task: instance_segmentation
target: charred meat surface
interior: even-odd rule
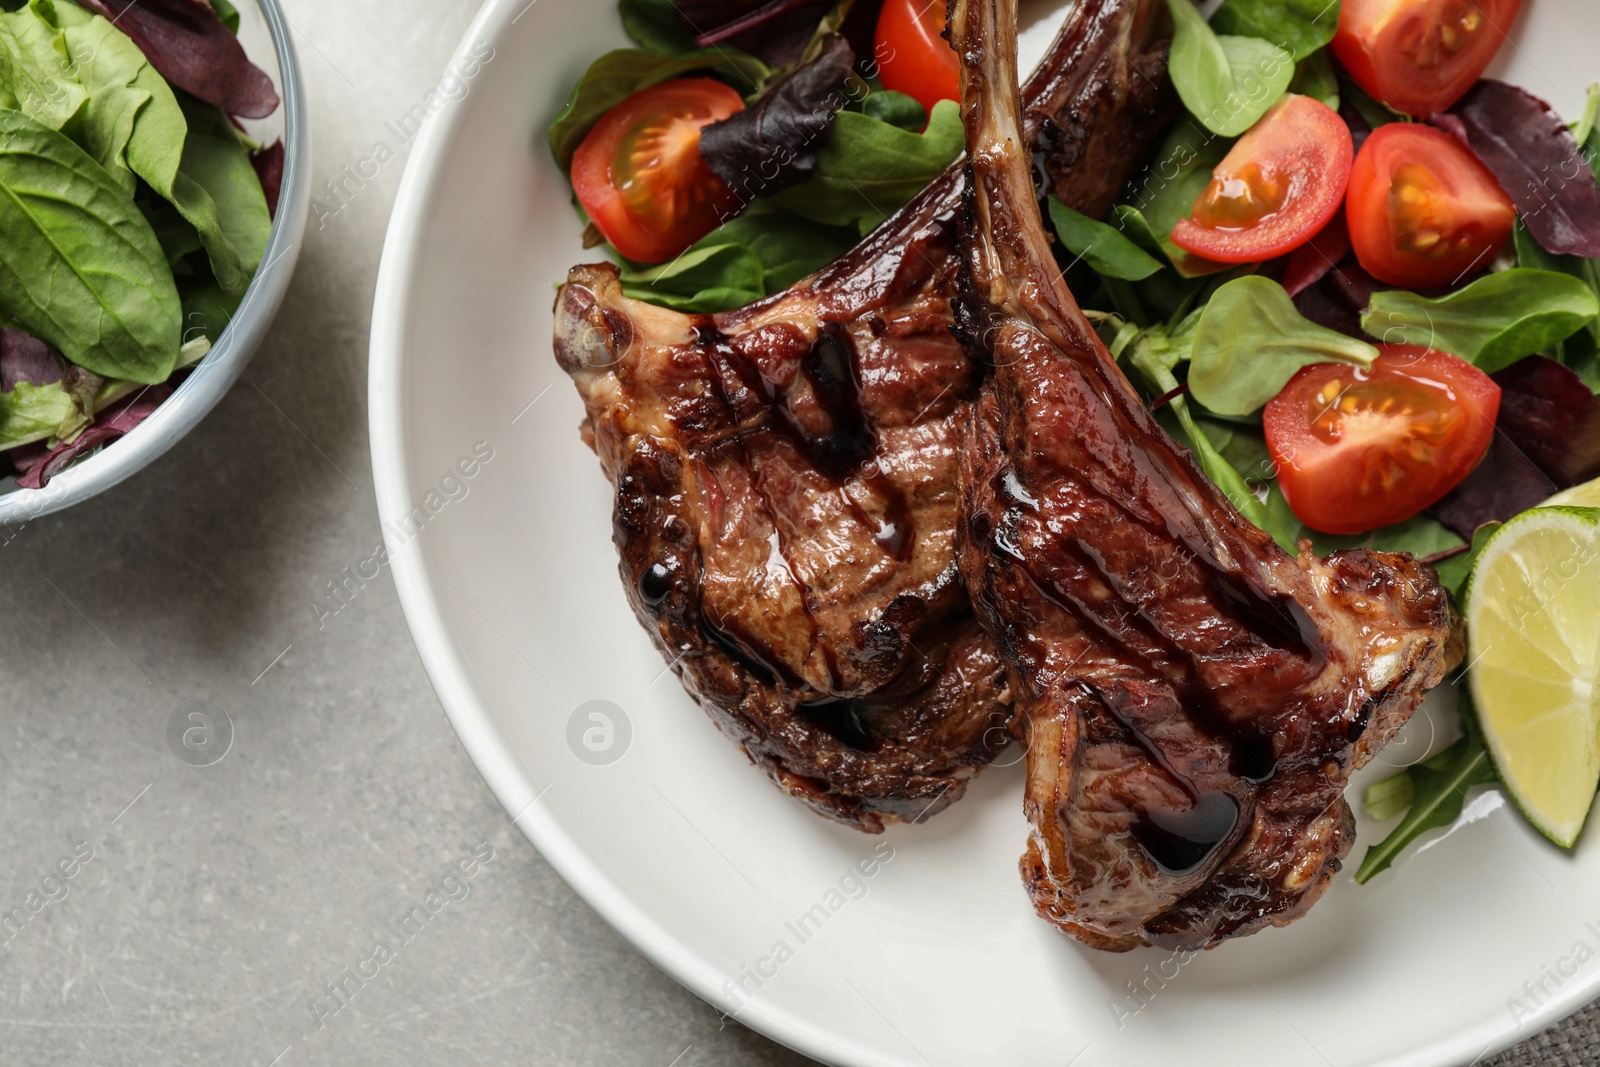
[[[724,315],[688,316],[627,299],[611,265],[574,267],[556,302],[555,352],[586,403],[585,433],[615,489],[614,531],[626,590],[637,613],[690,693],[780,786],[826,815],[866,831],[931,815],[960,796],[969,778],[1005,744],[1011,712],[1002,660],[972,615],[955,561],[960,447],[985,370],[951,335],[963,169],[957,164],[841,260],[783,293]],[[1055,186],[1077,209],[1102,215],[1168,108],[1161,0],[1081,0],[1029,88],[1029,128],[1045,147]]]
[[[1349,775],[1387,742],[1443,674],[1455,643],[1452,611],[1432,572],[1408,556],[1360,551],[1291,557],[1243,518],[1151,416],[1062,283],[1044,231],[1019,118],[1015,64],[1015,0],[955,0],[950,7],[952,39],[962,57],[969,172],[958,318],[966,343],[995,367],[972,419],[962,465],[962,573],[978,613],[1006,658],[1028,745],[1025,808],[1034,830],[1021,870],[1039,913],[1073,936],[1098,948],[1124,950],[1143,944],[1196,948],[1296,920],[1320,897],[1351,847],[1354,824],[1342,795]]]

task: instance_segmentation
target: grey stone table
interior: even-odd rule
[[[29,919],[0,931],[0,1065],[197,1065],[538,1064],[668,1067],[810,1062],[730,1023],[647,963],[566,887],[506,818],[458,744],[419,664],[387,573],[333,618],[314,610],[332,576],[370,555],[380,538],[367,455],[365,375],[369,313],[384,228],[404,160],[403,152],[335,216],[312,223],[286,309],[242,381],[202,426],[148,472],[71,512],[0,533],[0,799],[0,913],[22,906]],[[311,93],[316,187],[371,151],[375,140],[430,89],[474,11],[474,0],[286,0]],[[1589,1066],[1600,1061],[1593,1010],[1496,1063]],[[168,731],[211,727],[219,743],[231,726],[231,749],[210,767],[180,762]],[[374,943],[420,906],[413,936],[374,965]]]

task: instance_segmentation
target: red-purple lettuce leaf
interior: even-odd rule
[[[757,56],[772,65],[784,66],[800,58],[822,19],[835,5],[835,0],[773,0],[755,5],[746,0],[674,0],[673,6],[679,23],[693,36],[696,48],[707,48],[726,43]]]
[[[250,155],[250,161],[256,172],[265,194],[270,217],[275,217],[281,191],[285,154],[285,150],[282,140],[278,139],[271,145]]]
[[[1462,538],[1470,539],[1478,528],[1488,522],[1503,522],[1514,516],[1537,506],[1561,488],[1534,464],[1527,454],[1503,433],[1496,433],[1489,450],[1482,462],[1454,489],[1425,512]]]
[[[1530,356],[1493,375],[1503,392],[1498,423],[1499,430],[1562,489],[1600,477],[1600,400],[1573,370],[1543,356]]]
[[[11,392],[18,383],[40,386],[60,381],[63,375],[62,366],[44,342],[22,331],[0,326],[0,391]]]
[[[1494,175],[1516,207],[1529,231],[1550,252],[1600,258],[1600,188],[1570,129],[1548,103],[1518,87],[1490,79],[1482,79],[1450,111],[1428,120],[1468,146]]]
[[[835,112],[848,102],[846,91],[854,66],[854,53],[845,38],[834,34],[826,38],[815,58],[782,76],[752,105],[701,130],[700,150],[707,164],[746,202],[807,180],[816,168],[817,152],[826,142]]]
[[[229,114],[249,118],[264,118],[274,112],[281,101],[268,75],[249,60],[241,44],[205,0],[79,0],[82,6],[109,19],[138,45],[155,69],[173,85]]]
[[[169,383],[146,387],[99,413],[94,424],[69,443],[60,444],[53,448],[41,444],[15,449],[9,454],[18,471],[17,486],[26,489],[43,489],[55,475],[89,450],[125,435],[144,421],[173,393],[173,386]]]

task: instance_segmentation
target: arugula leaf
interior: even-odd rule
[[[18,10],[0,13],[0,103],[12,110],[19,110],[51,129],[59,130],[75,115],[88,99],[88,94],[73,76],[71,64],[56,46],[56,31],[28,6]]]
[[[1312,364],[1335,361],[1370,367],[1379,354],[1374,346],[1316,324],[1301,315],[1281,285],[1263,276],[1247,276],[1229,282],[1217,290],[1205,307],[1196,331],[1188,381],[1190,394],[1203,406],[1221,415],[1246,416],[1258,410],[1279,393],[1298,370]]]
[[[1227,0],[1211,16],[1210,25],[1218,34],[1231,34],[1261,38],[1291,53],[1297,62],[1318,52],[1331,42],[1338,28],[1340,13],[1339,0]]]
[[[1518,267],[1489,275],[1454,293],[1433,300],[1401,289],[1375,293],[1362,317],[1363,330],[1386,341],[1416,344],[1449,351],[1490,374],[1560,342],[1595,320],[1600,313],[1600,298],[1583,282],[1566,274]]]
[[[1048,200],[1049,214],[1056,233],[1070,253],[1080,258],[1099,274],[1108,277],[1139,282],[1162,269],[1164,264],[1151,256],[1116,227],[1086,216],[1070,208],[1053,195]]]
[[[1496,782],[1496,776],[1488,756],[1475,732],[1470,727],[1465,735],[1437,756],[1413,766],[1402,774],[1412,782],[1412,802],[1405,818],[1383,841],[1369,847],[1355,876],[1356,883],[1364,884],[1389,867],[1404,849],[1430,830],[1451,825],[1460,817],[1467,792],[1475,786]],[[1377,800],[1380,811],[1390,806],[1404,788],[1378,783],[1376,797],[1369,791],[1369,800]],[[1471,716],[1470,707],[1463,706],[1463,720]],[[1468,700],[1463,692],[1463,705]]]
[[[958,104],[947,99],[933,107],[927,129],[919,135],[862,113],[843,111],[836,116],[828,143],[819,150],[815,172],[808,182],[783,190],[772,199],[795,214],[826,225],[853,225],[865,235],[937,177],[966,147]]]
[[[589,66],[549,129],[548,141],[553,155],[564,172],[569,170],[573,153],[606,112],[633,93],[692,71],[712,71],[721,75],[740,92],[756,94],[773,71],[764,62],[734,49],[726,47],[671,56],[633,49],[616,50],[602,55]]]
[[[152,228],[118,183],[77,145],[63,135],[19,113],[0,110],[0,310],[76,364],[101,375],[145,383],[161,382],[169,376],[178,357],[181,307],[172,275]]]
[[[1208,129],[1223,136],[1236,137],[1254,125],[1283,94],[1294,75],[1294,55],[1259,37],[1215,34],[1190,0],[1167,0],[1175,23],[1168,73],[1182,102]]]

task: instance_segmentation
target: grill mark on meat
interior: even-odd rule
[[[614,531],[629,600],[683,683],[726,733],[783,788],[824,814],[866,831],[928,817],[955,800],[1008,737],[1010,685],[1001,657],[972,614],[955,561],[960,443],[985,372],[951,336],[963,169],[954,165],[842,259],[781,294],[717,316],[686,316],[626,299],[611,266],[575,267],[557,299],[555,354],[586,402],[584,433],[616,489]],[[1167,26],[1162,0],[1079,0],[1030,89],[1029,134],[1053,137],[1045,168],[1065,203],[1100,216],[1173,107],[1164,76]]]
[[[1034,829],[1021,868],[1039,914],[1095,948],[1203,947],[1297,919],[1324,893],[1352,845],[1354,824],[1342,794],[1350,774],[1386,744],[1460,651],[1456,621],[1434,575],[1409,556],[1367,552],[1291,556],[1243,519],[1151,415],[1085,319],[1058,273],[1039,211],[1015,89],[1015,0],[953,0],[949,28],[962,62],[969,165],[956,327],[966,345],[995,368],[970,422],[962,466],[961,570],[976,609],[1007,660],[1028,747],[1025,811]]]

